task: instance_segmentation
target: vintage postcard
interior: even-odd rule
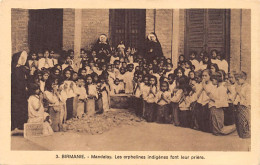
[[[166,1],[56,1],[4,0],[0,3],[1,35],[1,65],[3,78],[1,80],[2,89],[1,100],[2,113],[0,119],[1,141],[0,164],[259,164],[259,95],[259,80],[258,67],[260,14],[259,1]]]

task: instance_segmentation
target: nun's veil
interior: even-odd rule
[[[27,59],[27,55],[26,51],[22,51],[14,54],[13,55],[12,57],[11,68],[12,73],[16,67],[17,67],[19,60],[21,56],[21,55],[26,56]]]
[[[98,44],[101,42],[100,38],[102,35],[106,37],[106,41],[107,45],[109,42],[108,38],[106,34],[101,34],[98,38],[97,42],[95,43]]]

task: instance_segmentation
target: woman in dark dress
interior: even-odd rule
[[[105,59],[106,62],[109,62],[110,61],[111,53],[111,47],[110,47],[108,39],[106,35],[105,34],[101,34],[99,37],[99,38],[93,48],[92,51],[95,51],[97,54],[97,58],[101,59]]]
[[[26,51],[22,51],[22,52],[17,53],[12,56],[11,75],[11,130],[17,129],[23,129],[23,124],[27,122],[28,117],[27,104],[27,93],[26,95],[27,78],[29,73],[29,69],[25,66],[26,61],[28,56]]]
[[[160,43],[155,33],[150,33],[147,37],[145,48],[145,57],[148,61],[152,61],[152,60],[157,58],[158,57],[162,57],[163,55],[162,48]]]

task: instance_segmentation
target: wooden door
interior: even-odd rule
[[[229,60],[229,50],[230,22],[230,11],[225,9],[190,9],[186,11],[186,20],[185,43],[185,54],[188,58],[191,51],[197,51],[198,53],[202,50],[209,52],[214,49],[218,50],[220,53],[224,54],[226,59]]]
[[[134,47],[139,49],[143,47],[144,46],[145,36],[145,10],[141,9],[111,9],[110,12],[110,32],[111,44],[115,47],[122,41],[124,42],[126,46]]]

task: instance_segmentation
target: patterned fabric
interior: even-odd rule
[[[238,105],[235,112],[236,125],[238,134],[240,138],[250,138],[251,136],[251,128],[250,113],[250,109],[245,106],[241,105]]]

